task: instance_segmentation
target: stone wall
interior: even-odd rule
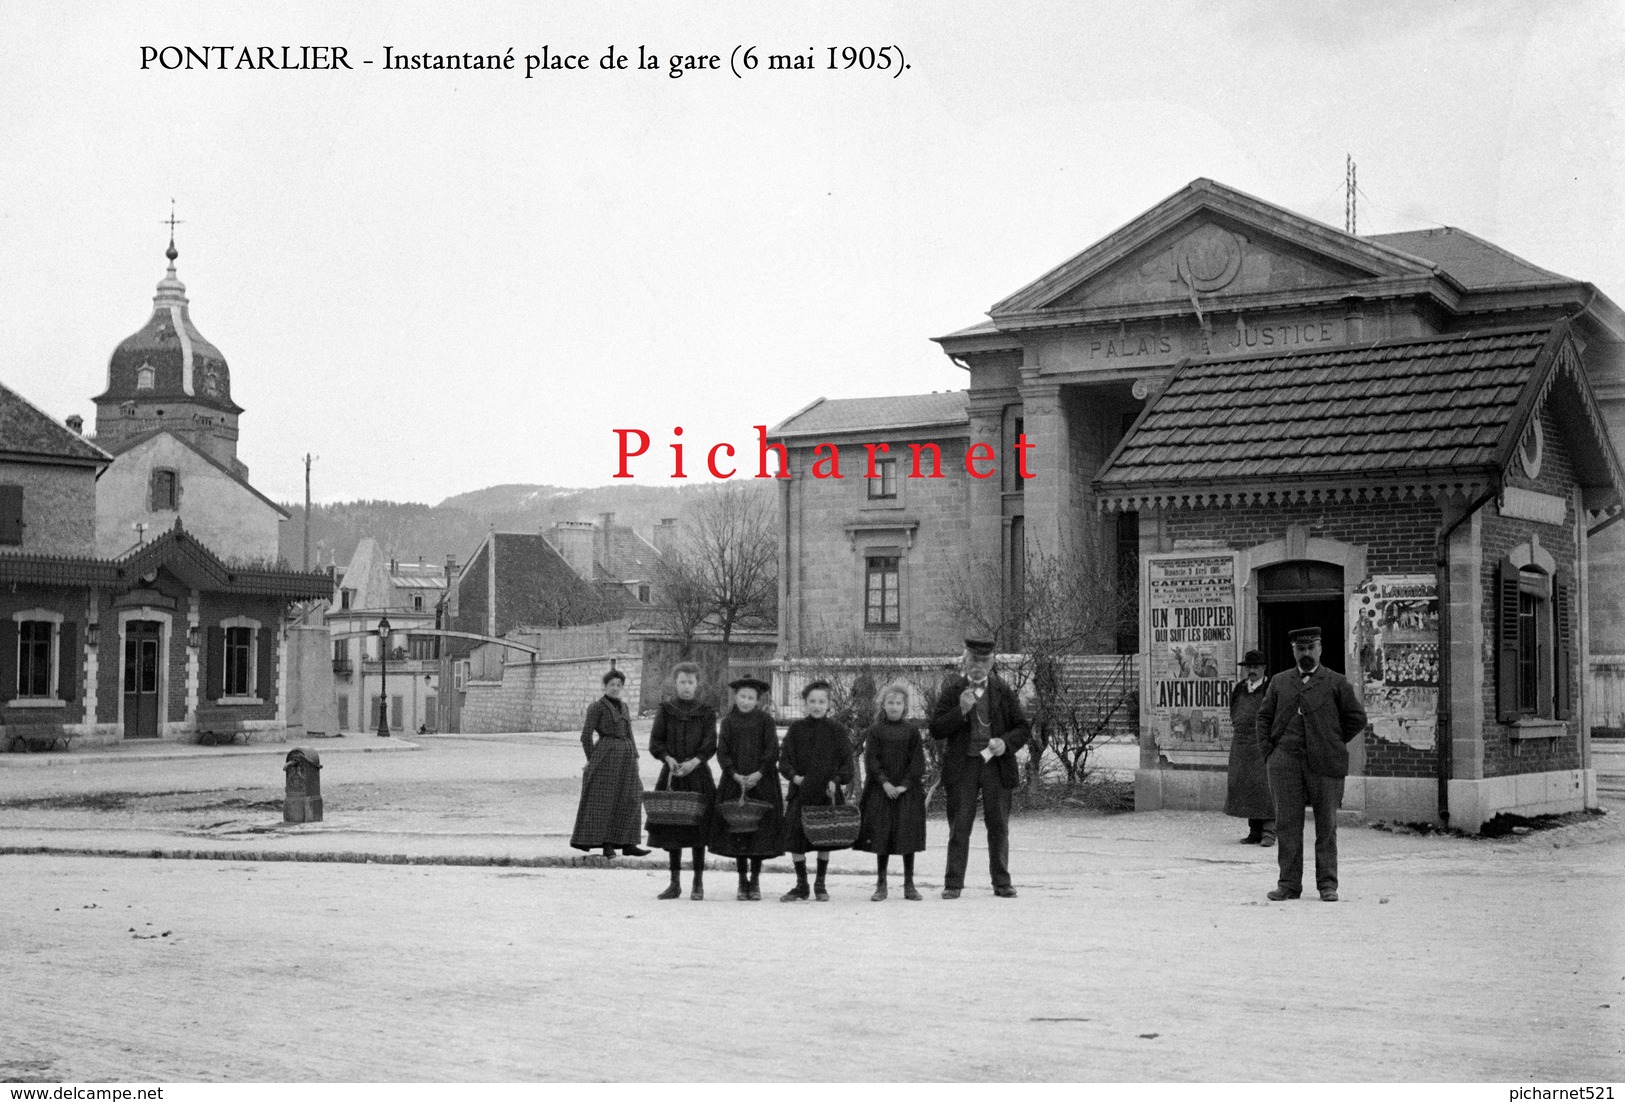
[[[82,557],[96,554],[96,525],[95,502],[97,482],[94,469],[40,464],[0,463],[0,484],[18,486],[23,490],[22,512],[24,524],[21,547],[5,549],[29,553]],[[128,543],[135,543],[135,534],[130,531]]]
[[[501,681],[468,681],[461,712],[461,731],[467,733],[546,731],[579,731],[588,706],[602,695],[602,677],[612,660],[608,655],[572,659],[512,662],[505,666]],[[617,655],[615,664],[627,677],[622,699],[636,702],[641,690],[643,659]]]

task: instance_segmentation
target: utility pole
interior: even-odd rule
[[[311,467],[314,457],[308,452],[304,457],[305,477],[304,523],[303,544],[303,572],[310,572],[310,535],[311,513]]]

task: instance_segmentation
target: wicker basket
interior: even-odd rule
[[[859,836],[862,816],[858,807],[843,802],[827,806],[802,807],[801,812],[803,830],[812,849],[821,851],[851,848]]]
[[[704,817],[706,806],[705,795],[697,792],[665,790],[654,790],[643,792],[643,804],[647,823],[651,825],[689,827],[698,825]]]
[[[718,804],[718,812],[731,833],[752,833],[760,827],[773,805],[763,801],[746,799],[742,793],[739,801],[732,801]]]

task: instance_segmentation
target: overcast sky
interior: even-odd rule
[[[927,339],[979,321],[989,306],[1201,175],[1341,227],[1345,153],[1358,161],[1362,233],[1454,224],[1625,302],[1622,13],[1617,3],[682,3],[165,5],[144,3],[62,6],[7,2],[0,47],[1,380],[55,416],[92,415],[112,348],[146,321],[164,260],[170,199],[178,201],[180,265],[195,324],[228,358],[252,482],[279,501],[302,495],[302,455],[315,453],[315,498],[428,501],[497,483],[606,484],[615,470],[613,427],[645,428],[663,456],[677,424],[691,446],[753,439],[751,425],[776,422],[819,396],[856,397],[962,388],[966,377]],[[354,71],[142,71],[142,46],[346,46]],[[668,74],[670,54],[730,54],[736,46],[815,56],[817,71]],[[515,52],[514,72],[383,71],[383,47],[402,53]],[[829,46],[900,46],[910,68],[901,74],[826,69]],[[524,73],[524,56],[543,49],[591,57],[589,71]],[[604,72],[596,63],[611,44],[635,63],[639,45],[661,58],[661,70]],[[638,482],[669,485],[669,466],[633,466]]]

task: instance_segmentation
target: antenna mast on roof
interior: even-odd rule
[[[1356,233],[1357,224],[1356,171],[1357,167],[1350,153],[1346,157],[1346,175],[1345,226],[1346,232],[1352,235]]]

